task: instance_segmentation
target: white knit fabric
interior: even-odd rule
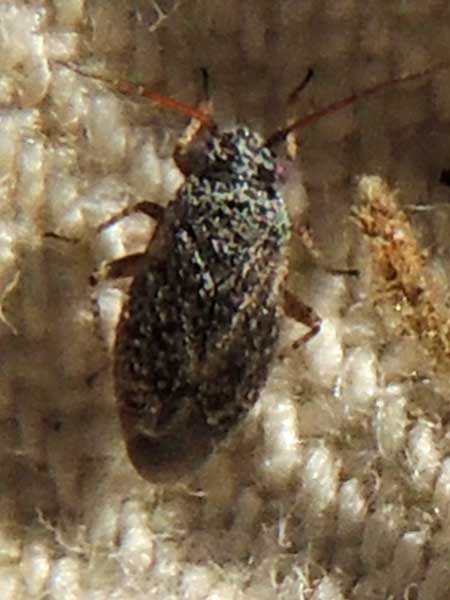
[[[293,240],[289,288],[317,310],[323,320],[321,334],[274,366],[259,403],[228,443],[187,484],[163,489],[141,479],[128,462],[117,418],[111,380],[109,351],[125,288],[122,283],[103,282],[96,290],[100,316],[94,317],[89,276],[104,261],[143,249],[155,225],[146,217],[135,214],[99,231],[100,225],[140,199],[168,204],[182,180],[170,156],[186,119],[114,92],[111,86],[73,72],[60,63],[72,62],[93,73],[150,82],[161,92],[195,105],[202,97],[200,67],[208,70],[215,117],[222,127],[244,121],[267,135],[293,117],[384,80],[420,70],[449,59],[450,9],[445,1],[365,2],[326,0],[190,0],[180,1],[59,0],[36,2],[0,1],[0,372],[0,599],[36,599],[249,599],[373,600],[388,598],[448,599],[450,591],[449,371],[431,369],[419,343],[383,322],[374,304],[380,282],[376,284],[368,244],[350,218],[350,207],[357,201],[357,176],[378,175],[400,190],[399,204],[423,207],[408,214],[438,289],[448,289],[450,189],[438,183],[440,170],[449,167],[450,69],[389,90],[327,118],[300,133],[300,153],[285,194],[293,213],[307,221],[329,267],[358,267],[359,279],[331,275],[304,257],[297,235]],[[287,108],[287,98],[311,66],[316,76],[294,105]],[[294,339],[305,329],[289,320],[284,328],[282,344]]]

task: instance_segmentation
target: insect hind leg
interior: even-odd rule
[[[321,326],[322,320],[312,307],[304,303],[292,293],[286,290],[284,293],[284,302],[283,306],[285,315],[303,324],[309,328],[309,331],[281,349],[277,356],[281,360],[286,359],[290,352],[297,349],[302,345],[306,343],[319,333]]]

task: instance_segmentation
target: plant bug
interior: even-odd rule
[[[174,159],[186,178],[173,200],[166,209],[150,202],[141,203],[137,208],[151,215],[158,223],[155,234],[143,254],[124,257],[107,265],[107,276],[132,278],[116,331],[113,372],[119,412],[129,457],[139,473],[152,482],[174,482],[193,473],[243,419],[254,405],[266,380],[275,351],[283,313],[305,322],[311,330],[300,341],[308,341],[320,329],[320,318],[284,289],[291,224],[279,188],[282,179],[275,149],[289,134],[362,99],[398,84],[416,79],[434,71],[437,67],[381,83],[345,98],[277,130],[265,140],[246,126],[241,125],[222,133],[208,113],[125,82],[115,82],[116,89],[127,94],[136,92],[167,108],[178,110],[194,119],[193,125],[175,150]],[[201,133],[206,133],[206,143],[199,148],[191,141],[198,140]]]

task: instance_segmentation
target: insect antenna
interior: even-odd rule
[[[201,126],[212,132],[217,131],[217,126],[209,113],[203,110],[194,107],[167,96],[158,93],[148,87],[125,80],[117,79],[112,79],[86,72],[74,64],[56,60],[54,62],[67,68],[84,77],[96,80],[113,85],[115,90],[125,95],[136,95],[150,100],[156,104],[167,109],[176,111],[200,122]]]
[[[298,86],[289,94],[288,99],[288,103],[290,104],[297,100],[298,96],[302,93],[307,86],[311,80],[314,74],[313,68],[309,67],[305,76]]]
[[[411,81],[425,77],[443,68],[448,68],[448,64],[439,64],[432,67],[407,75],[378,83],[358,93],[353,94],[296,120],[286,127],[276,130],[266,141],[266,145],[270,147],[275,146],[284,141],[289,133],[303,128],[317,121],[323,117],[337,112],[355,103],[360,100],[379,93],[386,89]],[[293,99],[305,86],[310,79],[312,75],[307,74],[303,81],[290,96],[289,99]]]

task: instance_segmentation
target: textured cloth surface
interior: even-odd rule
[[[291,118],[390,78],[425,69],[449,59],[450,10],[446,1],[366,2],[323,0],[134,0],[60,0],[36,2],[0,2],[0,342],[2,350],[0,386],[0,599],[68,598],[299,599],[313,600],[408,598],[430,600],[450,597],[450,551],[449,374],[446,349],[436,358],[426,329],[422,338],[408,311],[415,303],[410,294],[402,305],[391,292],[389,272],[376,273],[377,254],[350,217],[352,204],[358,203],[357,177],[376,174],[399,190],[398,203],[405,209],[419,253],[427,251],[417,285],[439,309],[430,335],[446,325],[449,261],[450,189],[438,181],[441,171],[449,168],[450,69],[398,86],[326,118],[300,133],[300,157],[292,169],[285,194],[294,219],[308,223],[327,266],[359,268],[359,278],[332,275],[304,256],[298,235],[293,238],[289,288],[323,317],[320,335],[275,364],[259,403],[233,437],[187,484],[165,489],[140,479],[127,459],[115,408],[109,354],[126,285],[104,281],[93,291],[88,278],[102,262],[144,249],[155,225],[149,218],[133,213],[107,227],[101,225],[142,199],[168,204],[183,179],[171,159],[173,148],[187,121],[183,117],[116,93],[113,87],[64,67],[69,61],[94,74],[148,82],[158,91],[195,105],[203,97],[201,68],[207,68],[215,118],[221,127],[245,122],[266,136]],[[315,77],[293,105],[286,101],[311,66]],[[363,180],[359,195],[390,194],[379,180]],[[287,320],[281,343],[287,345],[305,332],[303,326]],[[384,252],[398,252],[394,232]]]

